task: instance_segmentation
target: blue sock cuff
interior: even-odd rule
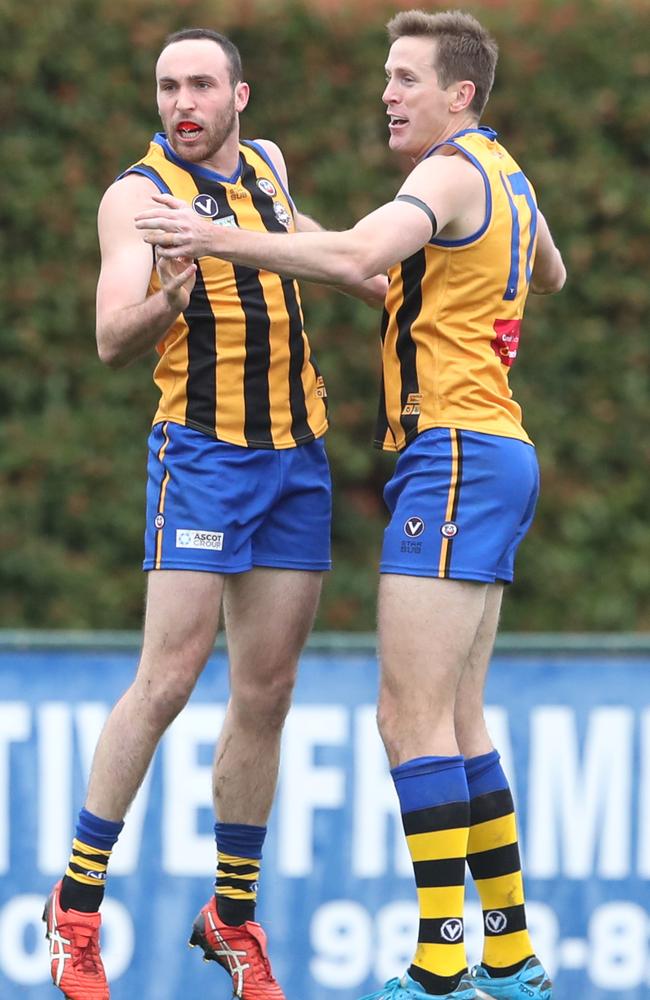
[[[403,814],[448,803],[468,801],[469,796],[463,756],[458,755],[449,757],[433,756],[416,758],[392,769],[391,774],[394,781]]]
[[[495,749],[488,753],[465,760],[465,767],[470,794],[470,798],[475,798],[482,795],[497,791],[508,789],[509,785],[500,762],[500,755]]]
[[[105,851],[112,850],[124,825],[123,821],[118,822],[106,820],[94,815],[85,809],[82,809],[79,814],[75,837],[79,840],[89,845]]]
[[[267,831],[267,826],[256,826],[245,824],[239,824],[225,823],[217,821],[214,826],[215,839],[218,851],[238,857],[256,859],[261,859],[263,845]]]

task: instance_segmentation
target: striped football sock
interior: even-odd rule
[[[470,828],[468,850],[468,863],[481,900],[484,926],[484,946],[482,963],[492,977],[505,977],[516,973],[534,953],[526,923],[523,882],[513,801],[511,792],[500,762],[499,754],[495,751],[464,761],[470,794]]]

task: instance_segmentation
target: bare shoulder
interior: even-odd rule
[[[479,171],[463,155],[433,155],[417,164],[400,189],[400,195],[411,196],[425,203],[435,215],[438,234],[448,238],[462,238],[478,229],[485,214],[485,192],[483,180]]]
[[[135,216],[144,209],[152,206],[152,197],[158,190],[154,182],[142,175],[132,174],[116,181],[107,189],[99,205],[97,225],[102,255],[129,244],[139,249],[146,246],[141,235],[135,227]]]
[[[263,149],[273,164],[285,184],[287,184],[287,171],[284,157],[280,148],[275,142],[267,139],[255,139],[255,143]]]
[[[453,155],[435,154],[422,161],[415,166],[408,179],[435,185],[446,184],[461,185],[464,190],[469,191],[473,189],[483,191],[483,182],[481,173],[470,160],[459,152],[455,152]]]
[[[114,215],[122,216],[127,214],[131,217],[144,205],[149,203],[153,194],[157,193],[158,189],[154,182],[143,175],[135,174],[130,174],[113,182],[103,195],[99,208],[99,214],[100,222],[103,218],[107,219]]]

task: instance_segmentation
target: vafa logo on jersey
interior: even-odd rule
[[[192,202],[192,207],[196,213],[205,218],[215,218],[219,212],[218,204],[215,198],[208,194],[201,193],[194,198]]]
[[[217,201],[214,197],[208,194],[202,193],[194,197],[192,203],[192,207],[197,214],[206,219],[211,219],[215,225],[233,227],[237,227],[237,223],[234,215],[230,215],[218,218],[219,208]]]

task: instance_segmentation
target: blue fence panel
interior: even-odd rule
[[[489,722],[517,797],[526,874],[529,920],[539,954],[555,978],[557,1000],[640,1000],[650,998],[650,655],[564,653],[531,655],[500,652],[494,659],[488,688]],[[290,1000],[354,1000],[402,970],[412,954],[417,931],[417,911],[410,864],[403,845],[393,789],[375,729],[376,661],[369,652],[305,653],[294,706],[285,731],[281,777],[265,852],[259,912],[269,934],[274,968]],[[49,995],[48,964],[40,920],[44,895],[63,870],[97,735],[111,706],[129,682],[137,655],[133,650],[0,649],[0,996],[5,1000],[33,1000]],[[223,716],[227,694],[226,655],[218,651],[212,658],[188,707],[167,733],[114,854],[103,916],[103,950],[115,1000],[183,1000],[231,997],[227,975],[185,947],[194,915],[210,895],[214,870],[210,776],[212,750]],[[466,935],[471,961],[481,956],[481,915],[474,889],[469,884]]]

